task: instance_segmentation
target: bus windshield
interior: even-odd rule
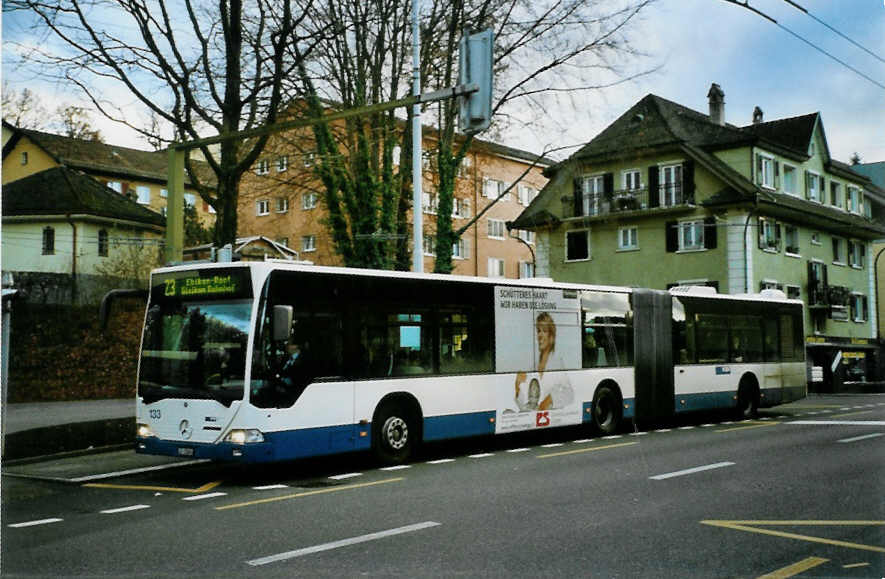
[[[165,398],[191,398],[214,399],[228,406],[235,400],[243,400],[246,349],[251,311],[251,301],[221,302],[178,302],[170,301],[151,307],[148,311],[145,326],[139,377],[138,394],[147,404]]]

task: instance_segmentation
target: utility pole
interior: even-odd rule
[[[419,273],[423,272],[423,210],[422,206],[423,194],[422,132],[421,117],[421,102],[416,102],[412,107],[412,173],[413,195],[413,271]],[[413,64],[413,77],[412,95],[417,96],[421,95],[420,67],[420,47],[419,0],[412,0]]]

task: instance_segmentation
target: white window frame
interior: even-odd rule
[[[426,192],[422,194],[422,209],[423,213],[427,214],[436,215],[438,211],[438,207],[439,199],[438,195],[432,193]]]
[[[806,181],[806,199],[815,202],[822,203],[823,193],[820,186],[821,182],[821,175],[813,171],[809,171],[806,174],[806,179],[811,179]],[[816,195],[810,195],[813,190]],[[813,188],[810,186],[814,184]]]
[[[301,253],[316,252],[316,235],[305,235],[301,237]]]
[[[452,216],[456,218],[465,219],[471,217],[470,202],[471,200],[467,198],[461,198],[455,197],[453,200],[453,211]]]
[[[312,210],[316,208],[318,199],[318,194],[315,192],[303,192],[302,195],[302,210]]]
[[[822,243],[820,239],[820,232],[816,231],[811,232],[811,238],[810,243],[813,245],[817,245],[821,247]]]
[[[526,243],[530,245],[534,245],[535,239],[535,233],[534,231],[519,229],[517,232],[517,237]]]
[[[843,198],[842,187],[842,183],[834,180],[830,180],[828,195],[829,199],[829,204],[833,207],[843,210],[845,209],[845,204]],[[836,192],[835,201],[833,197],[834,187]]]
[[[784,241],[785,255],[796,257],[800,257],[801,254],[799,232],[799,227],[792,225],[784,224]],[[790,234],[791,230],[795,236],[795,244],[790,244]],[[789,251],[790,246],[798,250],[794,252]]]
[[[867,299],[867,307],[864,307],[864,299],[867,295],[865,294],[857,292],[852,292],[851,297],[854,314],[852,317],[852,322],[864,323],[868,321],[869,317],[869,312],[867,311],[869,307],[869,303]]]
[[[265,216],[270,214],[270,199],[262,199],[257,201],[256,202],[256,216]]]
[[[846,257],[847,249],[846,241],[844,238],[836,236],[832,236],[833,258],[832,264],[842,266],[846,265],[846,261],[843,259]]]
[[[784,291],[788,298],[789,299],[801,299],[801,286],[792,284],[784,284]],[[791,292],[795,292],[795,296],[791,297]]]
[[[622,187],[624,191],[636,191],[642,189],[642,171],[639,169],[627,169],[622,172]]]
[[[774,168],[775,160],[773,156],[762,153],[757,153],[757,171],[761,169],[761,173],[758,178],[758,183],[764,188],[771,190],[775,190],[774,173]]]
[[[145,205],[149,205],[151,201],[151,189],[149,186],[139,185],[136,188],[136,200],[138,204]]]
[[[428,234],[424,234],[422,240],[422,252],[424,256],[432,257],[436,255],[435,251],[436,245],[436,240],[435,236]]]
[[[677,162],[670,162],[659,164],[659,207],[671,207],[677,205],[677,200],[681,200],[684,183],[683,166],[684,162],[681,160]],[[668,184],[673,184],[669,188]]]
[[[113,190],[118,193],[122,193],[122,183],[118,181],[110,181],[107,183],[107,187],[111,188]]]
[[[768,252],[778,253],[779,251],[777,236],[776,232],[777,228],[777,223],[775,220],[768,218],[759,218],[760,238],[764,240],[764,246],[761,250]]]
[[[453,243],[452,251],[452,255],[453,259],[457,259],[462,260],[469,259],[469,239],[464,239],[462,238],[457,241]]]
[[[796,166],[785,163],[782,163],[782,175],[781,184],[783,192],[790,195],[798,196],[798,192],[796,191],[798,170]],[[790,176],[788,179],[788,173]]]
[[[533,262],[523,261],[519,261],[519,278],[524,279],[535,278],[535,265]]]
[[[593,175],[586,175],[582,177],[582,216],[591,216],[600,214],[600,201],[604,191],[604,174],[595,174]]]
[[[160,197],[163,198],[168,198],[168,190],[164,188],[163,188],[161,189],[160,190]]]
[[[567,231],[564,233],[565,237],[564,256],[564,261],[568,263],[587,261],[590,261],[592,257],[591,234],[591,229],[576,229]],[[568,251],[569,247],[569,236],[580,234],[582,233],[586,235],[586,239],[587,257],[581,258],[569,259]]]
[[[627,227],[622,227],[618,229],[618,251],[634,251],[639,249],[638,240],[638,226],[629,226]]]
[[[703,219],[695,219],[678,222],[678,251],[683,252],[701,251],[705,249],[704,230],[704,223]],[[687,230],[691,232],[691,243],[685,243],[685,238]]]
[[[487,277],[492,278],[502,278],[506,277],[505,261],[503,259],[492,257],[487,258]]]
[[[863,242],[856,240],[847,240],[847,252],[848,262],[850,266],[856,269],[863,269],[864,265],[862,256],[866,252],[860,252]]]
[[[496,199],[509,187],[509,183],[499,180],[487,177],[483,177],[483,196],[490,199]],[[501,197],[501,201],[509,202],[511,199],[511,192]]]
[[[498,219],[490,219],[488,221],[488,239],[505,240],[506,238],[506,225],[504,220]]]
[[[847,188],[846,204],[846,208],[848,212],[859,215],[863,214],[863,200],[860,189],[858,187],[849,185]]]
[[[289,209],[289,201],[288,197],[277,197],[275,200],[275,213],[287,213]]]
[[[189,206],[194,207],[196,206],[196,195],[192,193],[184,193],[183,196],[185,206]]]
[[[268,159],[261,159],[256,162],[255,173],[257,175],[265,175],[269,174],[270,170],[270,163]]]
[[[277,159],[277,173],[282,173],[287,171],[289,163],[289,159],[288,155],[280,155]]]

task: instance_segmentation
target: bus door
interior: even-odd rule
[[[673,332],[672,296],[667,292],[657,290],[635,289],[633,293],[634,327],[635,390],[636,394],[636,420],[640,422],[671,416],[674,411],[674,385],[672,336]]]
[[[762,394],[765,396],[766,402],[775,405],[781,403],[784,398],[784,371],[789,369],[785,369],[780,351],[781,340],[779,336],[780,328],[779,316],[772,311],[772,315],[766,315],[762,321],[763,331],[763,353],[765,364],[763,372]]]

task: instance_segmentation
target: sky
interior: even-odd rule
[[[585,144],[649,92],[706,114],[708,110],[707,92],[714,81],[724,90],[726,122],[740,126],[751,124],[753,108],[760,106],[766,121],[820,112],[832,157],[847,163],[855,151],[866,162],[885,161],[885,61],[885,0],[793,0],[815,17],[803,13],[784,0],[749,0],[751,6],[775,19],[782,28],[741,6],[722,0],[658,0],[642,14],[632,34],[633,46],[647,56],[625,67],[625,72],[656,69],[652,72],[614,87],[573,98],[579,105],[546,108],[547,121],[528,129],[514,124],[494,138],[505,145],[534,152]],[[69,86],[48,85],[8,65],[6,39],[22,38],[16,17],[5,14],[3,24],[4,44],[3,81],[17,92],[26,87],[37,92],[50,111],[59,103],[88,104]],[[148,144],[127,128],[110,123],[97,114],[92,117],[108,143],[146,149]],[[872,56],[815,19],[840,32],[877,56]],[[842,64],[793,35],[785,28],[836,57]],[[563,158],[576,149],[565,149],[551,156]],[[875,83],[848,69],[849,65],[872,79]]]

